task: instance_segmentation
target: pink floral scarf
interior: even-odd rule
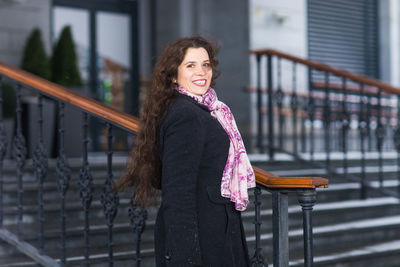
[[[200,96],[192,94],[179,85],[177,89],[179,93],[180,93],[191,97],[201,104],[206,105],[211,112],[211,115],[217,119],[228,135],[230,140],[230,146],[227,161],[223,173],[221,184],[221,194],[223,197],[230,198],[231,201],[235,203],[235,209],[241,211],[245,210],[248,204],[248,188],[252,188],[256,186],[254,171],[249,161],[241,136],[239,132],[234,118],[228,106],[222,102],[218,100],[217,96],[214,90],[210,87],[204,95]]]

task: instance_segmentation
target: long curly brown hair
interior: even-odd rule
[[[219,74],[219,71],[215,69],[218,64],[217,56],[217,46],[212,44],[205,39],[199,36],[187,38],[181,38],[169,44],[165,49],[159,58],[153,71],[152,82],[143,105],[139,122],[140,128],[133,147],[130,153],[130,161],[127,166],[125,173],[114,185],[114,191],[118,191],[130,187],[134,187],[136,192],[134,199],[134,203],[145,208],[156,200],[157,190],[161,188],[161,163],[158,151],[158,132],[160,121],[168,108],[172,103],[177,93],[174,85],[173,80],[177,79],[178,67],[184,59],[186,53],[189,48],[204,48],[208,53],[213,72],[211,86],[215,86],[215,81]]]

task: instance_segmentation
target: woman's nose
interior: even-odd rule
[[[200,66],[196,68],[196,74],[199,75],[204,75],[205,74],[205,70],[203,66]]]

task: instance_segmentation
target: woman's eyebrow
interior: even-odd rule
[[[192,64],[197,62],[195,61],[189,61],[183,64],[186,65],[191,63]],[[209,62],[211,60],[208,59],[206,60],[204,60],[203,63],[205,62]]]

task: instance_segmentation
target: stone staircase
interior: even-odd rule
[[[323,169],[306,166],[286,160],[273,162],[253,162],[254,165],[281,176],[291,176],[301,172],[301,176],[323,176],[331,179],[329,188],[318,190],[317,201],[313,214],[314,244],[314,266],[399,266],[400,258],[400,204],[399,199],[382,195],[376,190],[368,190],[369,199],[360,200],[360,184],[339,178],[328,177]],[[107,266],[107,229],[100,198],[106,175],[105,158],[101,156],[90,156],[89,161],[95,187],[93,200],[90,212],[90,266]],[[83,261],[83,212],[79,197],[78,179],[81,159],[69,159],[72,175],[66,201],[66,216],[67,238],[66,249],[68,266],[80,266]],[[60,206],[54,167],[55,163],[50,161],[50,169],[44,184],[45,232],[45,254],[55,258],[60,256],[59,238],[60,234],[59,218]],[[135,252],[135,237],[129,222],[128,212],[129,204],[129,192],[124,192],[121,196],[119,209],[114,224],[114,266],[134,266]],[[30,162],[25,167],[24,184],[24,240],[37,247],[37,185]],[[289,200],[289,224],[290,266],[303,266],[302,214],[295,195],[290,195]],[[16,233],[17,203],[15,177],[13,164],[9,163],[5,165],[4,181],[5,228]],[[263,190],[262,199],[262,239],[263,250],[271,265],[272,261],[272,223],[271,195]],[[147,225],[142,237],[142,266],[154,266],[153,253],[153,231],[156,209],[152,208],[148,210]],[[0,266],[37,266],[34,262],[4,242],[0,242]],[[254,253],[255,238],[254,233],[254,208],[251,204],[249,209],[242,214],[248,240],[250,256]],[[385,177],[385,187],[394,189],[397,185],[396,174],[390,171],[389,166],[395,166],[395,160],[385,159],[386,168]],[[125,164],[126,156],[117,156],[113,158],[114,176],[118,177]],[[366,178],[376,180],[377,174],[369,171]],[[358,160],[351,160],[350,167],[360,166]],[[377,165],[376,160],[368,160],[368,167]],[[333,163],[339,166],[342,162],[334,161]]]
[[[341,178],[329,177],[322,168],[305,167],[292,162],[283,161],[271,163],[252,163],[280,176],[293,176],[301,171],[301,176],[323,176],[329,178],[330,186],[326,189],[317,190],[317,203],[314,208],[313,215],[314,251],[314,266],[400,266],[400,199],[383,195],[377,190],[368,188],[368,199],[360,200],[360,184]],[[302,255],[303,247],[301,210],[296,201],[296,196],[289,197],[289,230],[290,266],[303,266]],[[397,190],[397,174],[391,171],[395,166],[395,159],[384,159],[384,170],[389,170],[384,173],[385,181],[384,185],[386,189]],[[366,180],[376,181],[378,174],[373,170],[377,170],[377,160],[367,160],[368,170]],[[263,212],[263,221],[271,221],[272,214],[270,204],[266,203]],[[262,238],[264,243],[272,244],[271,226],[267,225],[263,233],[267,232]],[[357,174],[354,170],[359,169],[360,164],[359,159],[349,161],[349,169],[353,171],[353,175]],[[333,167],[340,169],[342,161],[333,161]],[[268,259],[271,259],[271,251],[267,250]],[[378,187],[378,182],[372,182],[374,186]]]

